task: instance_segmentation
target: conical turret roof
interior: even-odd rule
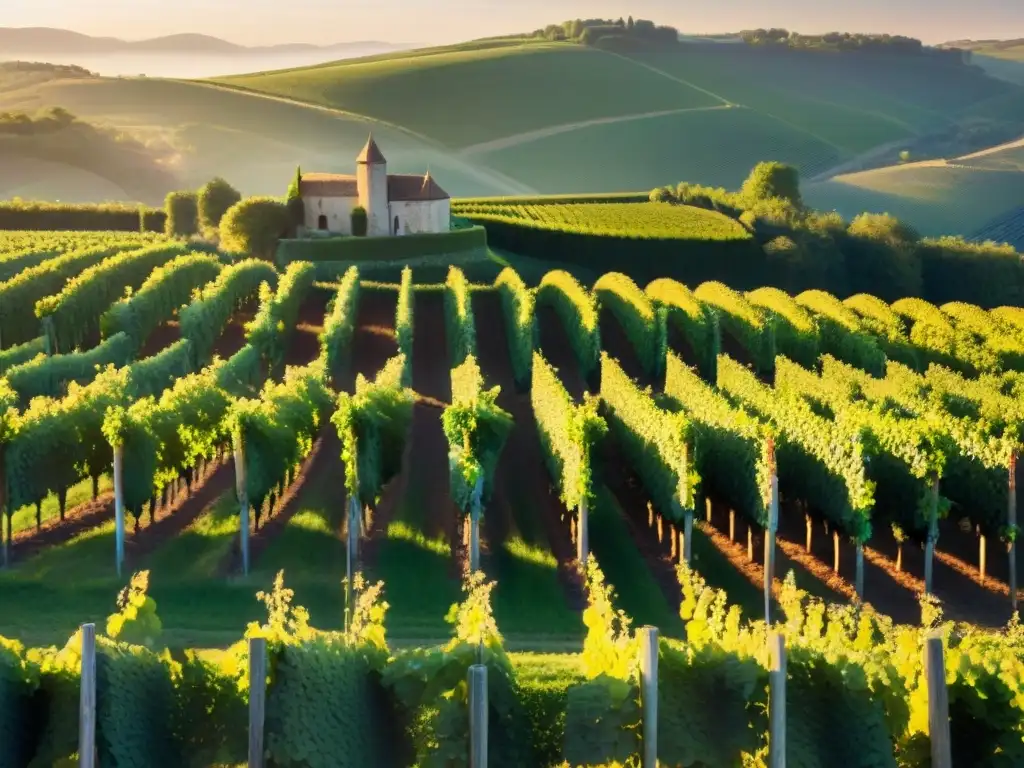
[[[382,153],[371,134],[370,134],[366,144],[356,159],[357,163],[364,163],[368,164],[385,163],[386,161]]]

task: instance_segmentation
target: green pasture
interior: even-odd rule
[[[514,177],[546,193],[579,193],[651,188],[686,181],[730,188],[738,187],[759,161],[774,160],[795,165],[805,178],[829,169],[843,159],[837,149],[778,120],[749,109],[735,108],[660,116],[636,121],[594,125],[474,156],[489,167]]]
[[[971,234],[1008,211],[1024,205],[1024,176],[1018,171],[987,170],[983,168],[937,165],[924,163],[892,167],[839,176],[825,182],[805,185],[803,191],[804,200],[813,207],[826,210],[835,209],[849,218],[865,211],[891,214],[912,224],[924,235]]]
[[[355,60],[284,72],[221,78],[218,82],[350,111],[405,127],[454,149],[551,126],[612,116],[716,105],[719,101],[686,85],[665,78],[637,64],[603,52],[571,44],[530,42],[520,45],[388,57],[369,61]]]

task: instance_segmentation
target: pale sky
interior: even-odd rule
[[[442,43],[527,30],[575,17],[614,17],[631,15],[678,27],[682,32],[701,33],[774,26],[809,33],[837,30],[905,34],[933,44],[951,39],[1024,37],[1024,0],[705,0],[704,4],[677,0],[634,0],[628,3],[605,0],[351,0],[33,0],[0,0],[0,25],[11,27],[45,26],[69,29],[92,35],[137,39],[184,32],[200,32],[250,46],[290,42],[329,43],[371,39],[391,42]]]

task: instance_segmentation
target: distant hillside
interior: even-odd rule
[[[926,230],[966,234],[1022,202],[1015,199],[1018,171],[999,175],[999,184],[972,186],[975,171],[945,174],[941,192],[922,194],[919,180],[901,165],[866,195],[846,177],[898,161],[902,152],[913,161],[959,156],[1024,135],[1024,89],[951,57],[747,44],[681,43],[630,50],[519,36],[337,61],[327,64],[190,82],[140,78],[64,78],[6,91],[0,82],[0,108],[29,111],[59,104],[90,120],[109,122],[177,149],[175,171],[183,184],[194,188],[216,173],[248,194],[281,194],[298,163],[306,170],[351,172],[355,155],[372,129],[394,172],[429,171],[452,196],[636,191],[683,181],[735,189],[758,160],[778,160],[798,167],[810,194],[832,195],[845,210],[854,203],[870,210],[908,210],[908,221]],[[969,206],[959,205],[960,184],[972,194]]]
[[[397,50],[408,48],[408,45],[374,41],[345,42],[324,46],[301,43],[293,43],[268,46],[243,46],[204,34],[178,34],[137,41],[130,41],[109,37],[95,37],[67,30],[52,28],[18,28],[0,27],[0,57],[31,53],[36,55],[52,53],[64,56],[80,54],[147,53],[191,53],[224,55],[243,54],[293,53],[304,51],[342,52],[347,49],[361,49],[370,46]]]
[[[1014,61],[1024,61],[1024,38],[1004,40],[962,40],[945,43],[940,47],[951,48],[958,48],[971,51],[976,54]]]

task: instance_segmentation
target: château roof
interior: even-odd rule
[[[436,183],[428,172],[424,175],[414,174],[388,174],[388,195],[389,201],[430,201],[447,199],[451,196]]]
[[[356,176],[346,174],[324,173],[303,173],[300,179],[299,190],[300,196],[323,197],[358,197],[358,186]]]
[[[386,161],[382,153],[371,134],[370,134],[366,144],[360,153],[357,157],[356,162],[369,164],[374,163],[385,163]]]

